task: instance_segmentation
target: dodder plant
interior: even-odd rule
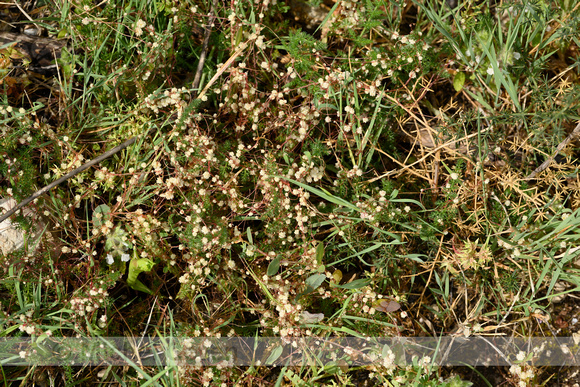
[[[303,32],[293,20],[295,9],[282,3],[241,1],[227,4],[120,1],[104,5],[52,3],[61,16],[44,20],[50,32],[69,36],[75,47],[60,57],[61,77],[54,80],[42,105],[19,100],[1,111],[6,116],[2,149],[3,195],[27,196],[34,187],[21,185],[25,179],[41,187],[135,135],[136,143],[51,191],[38,206],[54,222],[61,245],[52,257],[48,248],[31,257],[21,253],[2,258],[2,266],[9,277],[1,284],[8,297],[1,301],[5,334],[17,332],[106,336],[166,333],[190,337],[411,336],[459,332],[468,335],[484,332],[532,335],[558,311],[549,305],[550,298],[578,281],[574,268],[577,198],[575,149],[564,149],[565,156],[532,179],[524,180],[569,134],[568,122],[576,120],[577,80],[568,54],[578,48],[571,31],[576,20],[570,8],[557,9],[542,3],[505,3],[495,8],[469,1],[453,9],[434,2],[350,1],[319,5],[326,14],[314,31]],[[397,366],[385,348],[375,364],[351,367],[355,355],[326,364],[293,369],[181,367],[142,369],[135,364],[124,374],[102,372],[102,381],[164,380],[173,383],[215,385],[238,383],[347,384],[362,376],[370,383],[467,385],[467,375],[453,376],[426,357]],[[542,368],[514,367],[508,382],[530,384],[542,379]],[[200,74],[195,68],[202,54],[208,58]],[[29,123],[39,126],[35,133],[24,130]]]

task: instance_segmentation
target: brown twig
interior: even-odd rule
[[[575,128],[558,146],[554,154],[550,157],[543,163],[525,178],[525,180],[530,180],[534,178],[538,174],[548,168],[555,158],[560,151],[566,147],[571,140],[575,137],[580,134],[580,122]]]
[[[0,217],[0,223],[12,215],[21,208],[24,207],[31,202],[49,191],[53,188],[92,166],[99,163],[131,145],[137,140],[137,136],[130,139],[88,162],[70,172],[46,186],[37,191],[30,196],[19,203],[14,207]],[[146,135],[150,134],[155,129],[150,129]]]
[[[192,89],[196,91],[196,96],[194,96],[194,100],[199,94],[197,90],[201,79],[202,70],[204,66],[207,54],[209,42],[210,37],[213,24],[216,18],[216,12],[217,0],[214,0],[212,4],[212,8],[207,27],[206,28],[204,37],[203,46],[193,83],[192,84]]]

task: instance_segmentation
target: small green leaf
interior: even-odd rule
[[[273,350],[270,355],[266,361],[266,365],[272,365],[282,354],[283,350],[283,346],[280,345]]]
[[[57,37],[57,39],[62,39],[66,37],[68,33],[68,30],[66,29],[62,29],[58,32]]]
[[[457,72],[455,75],[453,82],[453,86],[455,90],[455,91],[460,92],[462,89],[464,85],[466,76],[464,72]]]
[[[267,275],[271,277],[277,274],[278,271],[280,266],[280,258],[282,257],[277,257],[268,265],[267,274]]]
[[[306,287],[303,291],[298,294],[297,295],[294,302],[297,302],[299,298],[312,292],[316,289],[323,283],[326,278],[326,274],[314,274],[307,278],[305,282],[306,283]]]
[[[315,290],[316,289],[323,283],[326,278],[326,274],[315,274],[308,277],[305,282],[307,287],[306,292],[310,292]]]
[[[322,261],[324,256],[325,250],[324,244],[321,242],[320,241],[317,247],[316,254],[317,263],[320,265],[322,265]]]
[[[248,239],[250,245],[253,245],[253,240],[251,232],[251,228],[248,227],[247,231],[247,235]]]
[[[109,206],[105,204],[100,204],[102,205],[97,206],[93,212],[93,227],[96,228],[100,228],[110,217],[110,208]]]
[[[240,27],[237,32],[236,34],[235,41],[235,45],[236,47],[239,46],[242,40],[243,36],[243,28]]]

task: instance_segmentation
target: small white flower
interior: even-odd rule
[[[107,263],[110,265],[114,263],[114,259],[112,255],[111,254],[107,254],[106,259]]]
[[[521,54],[519,52],[515,52],[514,51],[513,56],[516,60],[519,60],[521,58]]]
[[[457,173],[451,173],[450,177],[451,177],[452,180],[457,180],[459,176],[458,175]]]
[[[122,262],[126,262],[130,260],[130,255],[126,253],[125,253],[121,255],[121,260]]]
[[[146,26],[146,22],[140,19],[135,23],[135,32],[136,36],[141,36],[143,33],[143,28],[147,27]]]
[[[486,72],[487,72],[488,75],[493,75],[494,73],[494,71],[492,67],[489,67]]]

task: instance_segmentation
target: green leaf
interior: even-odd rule
[[[237,32],[236,34],[235,41],[235,45],[237,48],[240,44],[242,40],[243,36],[243,28],[240,27]]]
[[[343,285],[333,285],[334,287],[346,289],[358,289],[368,285],[371,281],[368,279],[358,279]]]
[[[22,325],[14,325],[12,326],[2,330],[1,334],[0,332],[0,337],[10,336],[9,335],[9,334],[18,329]]]
[[[315,290],[316,289],[323,283],[326,278],[326,274],[314,274],[307,278],[305,282],[307,287],[306,292],[310,292]]]
[[[152,269],[155,264],[154,262],[148,259],[144,258],[137,259],[136,257],[137,255],[135,250],[134,252],[134,256],[129,265],[129,271],[127,281],[128,285],[135,290],[144,292],[149,294],[153,293],[136,278],[142,272],[148,272]]]
[[[106,221],[110,219],[110,208],[109,206],[105,204],[100,204],[102,205],[97,206],[93,212],[93,227],[96,228],[100,228]]]
[[[280,345],[274,349],[266,361],[266,365],[272,365],[282,354],[283,350],[283,346]]]
[[[271,277],[277,274],[278,271],[280,266],[280,261],[281,257],[277,257],[273,261],[272,260],[268,266],[267,273],[267,275]]]
[[[132,289],[143,292],[148,294],[152,294],[152,291],[144,285],[141,281],[137,280],[135,280],[130,286]]]
[[[320,241],[317,247],[316,254],[317,263],[320,265],[322,265],[322,261],[324,256],[325,250],[324,244],[321,242]]]
[[[66,37],[68,33],[68,30],[65,28],[59,31],[57,35],[57,39],[62,39]]]
[[[455,91],[460,92],[462,89],[464,85],[466,76],[464,72],[457,72],[455,75],[453,82],[453,86],[455,90]]]

